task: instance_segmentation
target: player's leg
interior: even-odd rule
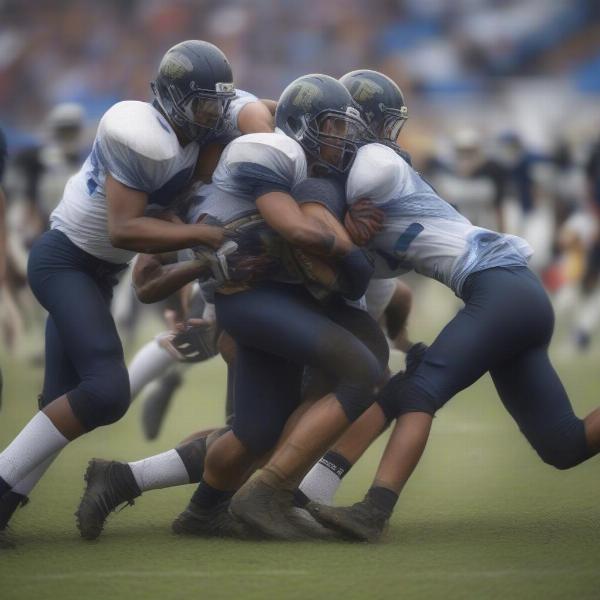
[[[229,427],[196,432],[185,439],[175,448],[136,461],[124,462],[96,459],[90,461],[86,474],[87,485],[78,510],[80,531],[88,539],[93,539],[99,536],[109,515],[119,507],[126,504],[133,505],[135,499],[145,492],[193,483],[199,483],[202,478],[207,447],[221,435],[229,430]],[[235,353],[234,343],[223,333],[220,337],[219,350],[228,364],[228,397],[233,397],[233,370],[231,366]]]
[[[43,389],[39,399],[39,409],[43,408],[48,399],[56,398],[76,387],[79,382],[79,378],[65,351],[51,316],[49,316],[46,323],[45,338],[45,348],[46,364]],[[5,528],[18,506],[24,506],[28,501],[29,494],[60,452],[60,450],[47,458],[20,481],[15,484],[12,489],[0,498],[0,530]]]
[[[0,456],[0,492],[6,492],[38,465],[84,432],[117,419],[126,411],[129,398],[129,387],[120,342],[109,311],[107,293],[103,294],[94,279],[78,263],[77,249],[64,237],[57,240],[50,232],[32,249],[29,272],[32,289],[51,315],[63,345],[80,379],[78,386],[46,404]]]
[[[361,415],[311,469],[302,480],[296,499],[302,506],[308,499],[330,505],[343,478],[372,442],[386,428],[388,424],[382,412],[374,403]],[[355,309],[345,304],[340,304],[327,312],[332,320],[354,335],[367,346],[377,359],[383,371],[387,371],[389,348],[373,313]],[[309,369],[305,375],[305,391],[315,398],[319,398],[334,390],[337,382],[333,377],[325,377],[322,371]],[[383,387],[383,380],[379,387]]]
[[[201,482],[207,448],[219,437],[229,430],[229,426],[217,429],[209,429],[197,432],[182,440],[177,447],[136,461],[124,462],[96,459],[90,461],[86,474],[87,485],[78,510],[80,531],[86,539],[94,539],[99,536],[103,529],[108,516],[120,506],[134,504],[134,500],[148,491]]]
[[[11,486],[23,479],[36,467],[84,432],[117,419],[126,411],[129,399],[129,386],[120,342],[108,307],[114,279],[112,275],[119,268],[99,261],[79,250],[60,232],[48,232],[38,242],[30,255],[29,272],[31,286],[38,299],[49,312],[63,349],[78,377],[77,385],[57,398],[44,397],[42,409],[0,456],[0,476]],[[45,394],[58,392],[47,387]],[[48,360],[51,369],[53,362]]]
[[[228,514],[229,501],[234,492],[246,479],[255,464],[275,445],[287,419],[299,402],[302,368],[282,358],[239,344],[237,348],[234,390],[235,416],[232,429],[214,442],[207,453],[203,477],[186,510],[179,515],[173,524],[174,532],[206,536],[228,536],[245,537],[249,534],[243,524]]]
[[[337,527],[358,538],[372,540],[380,536],[403,488],[419,462],[428,439],[434,414],[453,396],[476,381],[493,365],[501,362],[514,354],[523,344],[523,332],[529,330],[531,315],[521,309],[530,299],[530,282],[522,279],[518,272],[505,269],[491,269],[471,277],[466,286],[465,293],[466,305],[442,331],[423,356],[422,361],[413,373],[407,376],[400,374],[393,377],[378,396],[377,401],[388,420],[397,419],[371,487],[363,501],[348,508],[337,508],[309,505],[309,510],[324,524]]]
[[[256,518],[262,523],[269,513],[274,525],[282,525],[283,518],[276,523],[273,514],[281,516],[281,506],[266,509],[265,498],[271,494],[288,496],[321,453],[339,436],[341,432],[367,408],[372,399],[372,392],[381,375],[381,369],[372,353],[357,338],[322,314],[321,309],[301,292],[277,287],[278,291],[275,302],[267,302],[274,290],[263,288],[244,301],[245,321],[233,319],[230,327],[219,314],[220,323],[238,340],[245,339],[266,351],[282,354],[297,364],[317,365],[337,377],[339,382],[334,393],[326,395],[309,409],[288,437],[287,441],[278,448],[258,478],[244,486],[244,491],[237,494],[232,505],[232,510],[260,527],[248,513],[256,508]],[[256,340],[256,331],[263,331],[261,338]],[[249,323],[255,325],[254,331]]]

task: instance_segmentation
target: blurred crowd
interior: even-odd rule
[[[206,39],[218,45],[232,61],[237,87],[273,99],[297,75],[318,71],[337,76],[361,66],[381,70],[397,81],[405,92],[411,118],[401,137],[416,166],[444,196],[476,224],[525,236],[536,249],[534,266],[556,297],[557,311],[572,316],[573,339],[580,349],[585,349],[600,318],[598,217],[600,209],[600,4],[591,0],[369,0],[254,0],[244,1],[202,0],[47,0],[0,0],[0,126],[6,133],[8,158],[3,185],[7,195],[8,261],[2,312],[3,341],[11,348],[30,319],[23,316],[33,306],[26,287],[27,249],[44,228],[68,177],[77,170],[90,146],[98,119],[109,106],[122,99],[147,100],[158,61],[168,47],[186,38]]]

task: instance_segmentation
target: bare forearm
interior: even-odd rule
[[[139,300],[144,303],[152,303],[160,301],[175,293],[189,283],[205,273],[208,268],[205,260],[199,259],[189,261],[156,267],[151,270],[144,270],[134,276],[134,286]]]
[[[220,228],[199,224],[177,224],[149,217],[138,217],[110,226],[110,235],[111,243],[116,247],[138,252],[150,254],[173,251],[203,245],[218,247],[222,241],[222,232]]]
[[[345,239],[343,239],[319,224],[313,223],[311,219],[307,219],[306,221],[297,225],[294,229],[289,232],[287,241],[294,245],[318,255],[329,256],[342,256],[347,254],[352,249],[353,245]]]

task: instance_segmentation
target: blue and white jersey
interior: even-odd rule
[[[234,195],[219,188],[214,184],[199,185],[184,202],[180,215],[185,223],[197,223],[202,216],[210,217],[212,222],[236,230],[239,243],[243,246],[243,254],[239,254],[239,259],[243,256],[262,257],[260,271],[255,274],[254,282],[266,279],[290,283],[302,284],[304,280],[293,258],[289,247],[281,237],[265,223],[256,207],[253,197]],[[214,276],[208,275],[199,280],[201,290],[205,298],[212,303],[215,291],[227,289],[228,293],[248,287],[250,280],[243,283],[218,281]],[[180,250],[177,257],[180,262],[195,258],[194,250]],[[237,261],[232,257],[232,266]]]
[[[92,150],[82,167],[67,183],[60,203],[51,215],[51,227],[59,230],[66,234],[75,245],[98,258],[115,263],[126,263],[137,253],[113,247],[109,240],[105,183],[107,173],[122,184],[148,194],[147,212],[168,207],[191,180],[201,147],[195,142],[181,146],[172,127],[160,112],[150,103],[135,101],[123,101],[112,106],[103,116],[99,124]],[[250,102],[256,101],[256,97],[239,91],[237,96],[229,105],[223,137],[227,140],[240,134],[237,130],[237,118],[241,108]]]
[[[261,133],[245,135],[237,138],[226,147],[213,174],[213,182],[218,188],[235,196],[242,196],[254,201],[263,194],[274,191],[290,192],[294,186],[306,178],[307,170],[306,157],[300,145],[294,140],[281,132]]]
[[[526,241],[515,236],[502,234],[473,225],[446,202],[399,156],[392,149],[380,144],[369,144],[359,149],[349,174],[346,186],[347,201],[349,205],[363,198],[370,198],[385,214],[384,229],[371,240],[368,247],[375,261],[375,278],[389,278],[411,270],[444,283],[460,296],[464,282],[471,273],[494,267],[526,265],[533,251]]]

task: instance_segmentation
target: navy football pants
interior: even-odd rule
[[[502,402],[528,440],[544,461],[558,468],[570,468],[593,455],[587,446],[583,422],[575,416],[568,396],[549,359],[548,350],[554,327],[553,309],[546,293],[537,277],[526,267],[488,269],[471,275],[465,284],[463,296],[466,305],[445,327],[424,355],[422,362],[410,377],[394,376],[381,392],[378,400],[389,419],[407,412],[424,412],[433,414],[457,393],[472,384],[489,370]]]
[[[108,263],[90,255],[73,244],[66,235],[57,230],[49,230],[38,239],[31,250],[28,266],[28,277],[31,288],[38,301],[49,313],[46,325],[45,356],[46,360],[44,383],[40,404],[40,409],[65,393],[75,415],[87,430],[114,422],[124,415],[130,403],[129,380],[122,347],[110,310],[113,286],[117,283],[116,275],[125,266]]]
[[[217,316],[220,326],[230,334],[236,342],[233,431],[249,450],[257,455],[263,454],[275,445],[288,417],[300,403],[303,372],[306,365],[317,367],[334,376],[337,383],[335,392],[350,421],[356,418],[373,402],[374,389],[381,377],[384,368],[367,345],[334,320],[336,315],[350,313],[359,320],[368,319],[374,332],[379,331],[379,339],[385,346],[385,340],[376,323],[365,313],[341,303],[325,308],[315,301],[302,286],[267,282],[259,285],[254,289],[230,295],[216,294],[215,301]]]

